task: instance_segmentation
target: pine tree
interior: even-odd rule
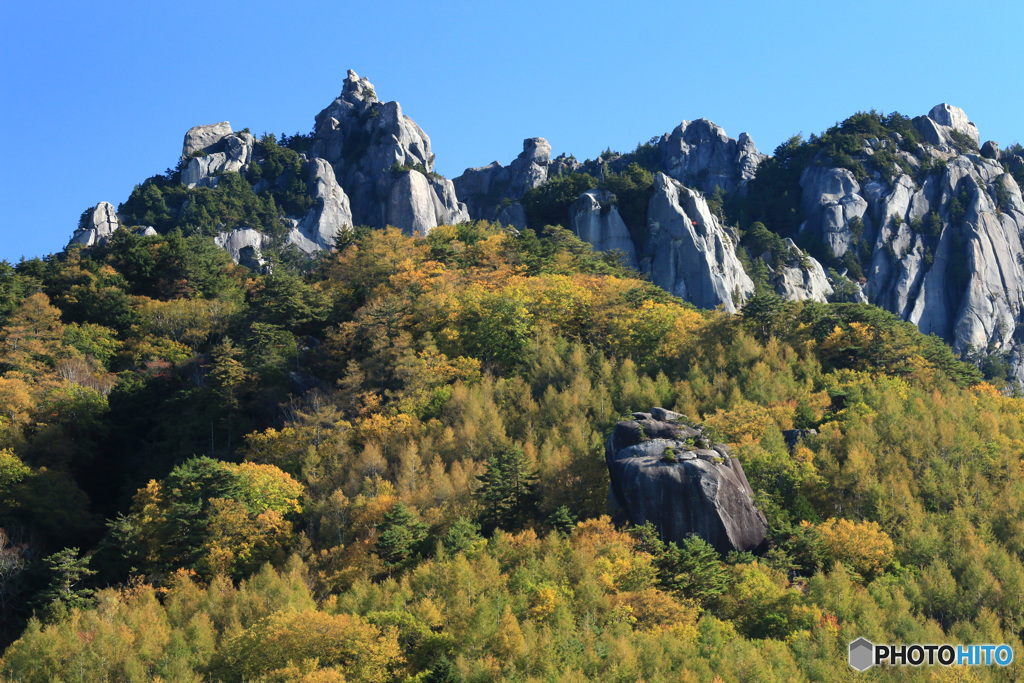
[[[563,505],[554,511],[551,516],[549,516],[545,523],[560,534],[569,534],[576,525],[577,519],[567,506]]]
[[[488,461],[486,473],[477,477],[482,484],[475,494],[482,506],[481,523],[486,532],[491,533],[497,528],[512,530],[518,529],[531,519],[536,509],[537,495],[537,474],[529,470],[522,448],[517,445],[508,445],[497,449]]]
[[[60,620],[73,609],[81,609],[90,604],[93,591],[79,586],[84,578],[96,574],[94,570],[88,568],[89,558],[78,558],[79,548],[66,548],[44,559],[52,575],[48,588],[40,594],[39,599],[42,604],[48,621]]]
[[[234,417],[240,407],[240,398],[249,376],[245,367],[240,360],[242,352],[226,337],[211,350],[211,365],[209,373],[210,387],[217,402],[218,408],[226,413],[227,431],[227,451],[230,452]]]
[[[403,565],[417,554],[419,546],[426,537],[429,529],[428,525],[420,521],[417,515],[410,511],[404,503],[398,502],[385,516],[383,521],[379,526],[376,547],[378,555],[390,571]]]
[[[471,520],[460,515],[451,526],[442,538],[441,542],[446,553],[453,555],[473,549],[481,539],[480,532],[480,526]]]
[[[662,585],[667,589],[681,594],[686,597],[698,599],[705,604],[721,595],[727,590],[729,583],[729,576],[722,564],[716,550],[699,536],[691,535],[684,539],[680,546],[673,542],[668,544],[664,552],[656,561]]]

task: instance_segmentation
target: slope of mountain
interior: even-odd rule
[[[368,82],[352,74],[311,135],[255,137],[224,122],[189,130],[178,167],[144,182],[117,208],[104,203],[85,211],[70,249],[0,270],[0,680],[363,681],[845,680],[850,641],[1004,643],[1020,652],[1024,620],[1024,402],[904,317],[858,301],[920,297],[893,274],[919,252],[922,288],[942,273],[949,315],[974,285],[1012,279],[1012,224],[1018,226],[1021,156],[975,137],[966,117],[945,106],[923,120],[866,112],[762,159],[742,135],[734,144],[706,121],[597,161],[553,160],[539,139],[528,140],[521,161],[475,174],[481,192],[461,205],[455,185],[432,175],[428,139],[395,105],[380,103]],[[880,668],[868,677],[898,680],[1021,679],[1018,663],[1007,669]],[[507,212],[526,227],[460,219],[471,211]]]

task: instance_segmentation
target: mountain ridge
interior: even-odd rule
[[[545,138],[526,138],[522,153],[505,167],[498,160],[448,179],[435,173],[430,137],[394,102],[380,102],[371,81],[349,70],[340,95],[316,116],[312,134],[275,142],[232,131],[227,122],[195,127],[186,134],[178,171],[166,181],[217,192],[220,177],[234,172],[245,178],[255,196],[273,195],[283,225],[276,227],[206,222],[200,226],[238,262],[254,268],[267,267],[263,252],[278,242],[308,255],[329,247],[354,225],[393,226],[421,236],[440,225],[483,219],[520,229],[541,229],[540,216],[561,224],[598,249],[619,249],[627,262],[669,292],[705,308],[739,309],[756,291],[772,291],[785,299],[844,300],[874,303],[945,339],[962,356],[983,365],[995,355],[1017,382],[1024,382],[1024,361],[1016,340],[1024,303],[1019,232],[1024,229],[1024,206],[1014,174],[1024,168],[1024,156],[986,141],[962,109],[943,103],[917,118],[863,112],[811,139],[780,146],[772,157],[759,152],[748,133],[731,139],[720,126],[704,119],[685,122],[627,154],[607,153],[585,163],[564,154],[554,159]],[[84,219],[70,244],[100,245],[121,223],[103,202]],[[626,176],[637,186],[632,216],[610,187]],[[799,181],[782,188],[779,169],[791,152],[803,155],[788,173]],[[770,241],[751,240],[751,225],[766,225]],[[287,211],[284,184],[296,203],[305,212]],[[288,169],[267,161],[290,153]],[[124,218],[129,225],[138,222],[138,211]],[[176,210],[186,213],[190,200],[183,199]],[[772,213],[781,196],[790,204]]]

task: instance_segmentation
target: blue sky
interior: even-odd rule
[[[689,119],[704,117],[721,124],[732,137],[748,130],[761,150],[769,153],[792,134],[818,132],[858,110],[877,109],[918,116],[942,101],[962,107],[980,128],[983,141],[1024,142],[1024,72],[1018,44],[1024,9],[1021,2],[865,1],[854,3],[787,1],[572,2],[559,0],[506,2],[229,2],[6,2],[0,14],[0,123],[7,135],[0,149],[0,259],[40,256],[63,249],[82,210],[100,201],[123,202],[136,184],[176,163],[188,127],[225,120],[255,132],[309,132],[314,116],[339,93],[347,68],[370,78],[382,100],[395,100],[431,136],[438,171],[452,178],[467,167],[514,159],[526,137],[547,137],[554,150],[592,158],[607,146],[624,151]]]

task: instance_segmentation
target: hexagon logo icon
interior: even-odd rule
[[[869,641],[862,637],[849,643],[849,653],[848,660],[851,667],[860,672],[865,671],[873,666],[874,645]]]

